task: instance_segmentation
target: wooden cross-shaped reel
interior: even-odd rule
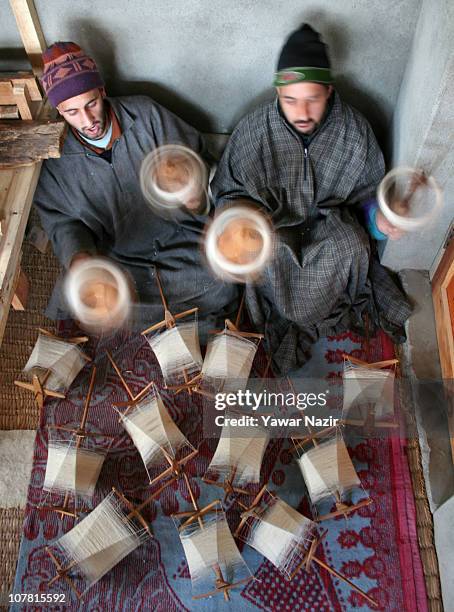
[[[52,369],[48,368],[41,377],[36,374],[32,374],[32,382],[29,383],[15,379],[14,384],[19,387],[32,392],[36,403],[39,409],[43,408],[44,402],[46,397],[50,397],[63,399],[66,397],[65,393],[53,390],[46,387],[46,383],[52,373]],[[69,344],[79,345],[88,341],[88,337],[86,336],[67,338],[61,338],[44,329],[40,328],[38,330],[40,334],[60,342],[65,342]],[[92,359],[90,358],[82,352],[80,352],[81,357],[88,362]]]
[[[253,578],[236,545],[227,523],[221,502],[218,498],[187,518],[186,513],[177,513],[172,516],[178,529],[180,537],[188,563],[189,569],[193,584],[198,580],[207,579],[210,572],[214,572],[214,589],[200,594],[192,595],[194,600],[203,599],[218,594],[223,594],[225,601],[230,601],[230,590],[248,582]],[[180,518],[186,518],[184,522],[179,522]],[[234,577],[229,580],[228,575]],[[224,565],[224,571],[220,565]]]
[[[252,358],[246,367],[246,371],[242,372],[239,378],[246,380],[249,378],[253,358],[260,342],[264,338],[264,334],[253,332],[249,332],[241,330],[240,326],[245,304],[245,291],[242,296],[238,311],[234,323],[229,319],[225,319],[225,326],[223,330],[215,330],[209,333],[215,334],[207,348],[207,353],[202,371],[202,378],[210,378],[213,365],[216,370],[216,364],[211,362],[216,360],[210,354],[210,349],[216,341],[220,340],[225,336],[227,341],[228,338],[248,341],[252,342],[256,345],[252,352]],[[236,346],[231,347],[226,347],[226,353],[225,357],[233,359]],[[215,389],[219,391],[224,389]]]
[[[376,607],[377,603],[345,576],[316,556],[316,552],[327,533],[327,529],[319,536],[316,524],[280,499],[273,491],[269,491],[265,484],[250,505],[244,509],[240,516],[241,520],[233,536],[254,548],[268,559],[291,582],[301,569],[311,572],[313,562],[320,566],[338,579],[343,581],[362,596],[371,604]]]
[[[101,433],[93,432],[89,432],[86,427],[89,409],[96,376],[96,366],[93,366],[90,379],[88,392],[85,399],[83,411],[79,427],[75,429],[70,427],[54,425],[49,425],[48,430],[61,431],[69,434],[75,438],[75,442],[74,447],[77,455],[83,441],[89,437],[103,437],[112,441],[113,436]],[[61,518],[66,515],[77,519],[78,515],[76,509],[76,501],[77,489],[74,493],[74,509],[70,508],[69,504],[71,496],[71,491],[66,490],[62,506],[54,506],[40,505],[40,510],[47,510],[57,512]],[[48,472],[51,466],[47,465],[46,470],[45,482],[47,480]],[[48,465],[51,458],[48,451]],[[100,457],[100,462],[99,471],[103,462]],[[53,478],[50,478],[52,483]],[[83,508],[81,511],[85,511]]]
[[[202,360],[198,335],[197,319],[192,323],[181,321],[192,315],[197,318],[198,307],[192,308],[176,314],[171,312],[164,294],[158,272],[156,269],[156,279],[164,311],[164,319],[141,332],[146,338],[157,358],[162,370],[166,388],[177,393],[186,389],[190,394],[194,385],[200,376],[200,371]],[[149,339],[148,334],[154,334]]]
[[[312,449],[318,450],[324,448],[319,439],[323,439],[337,433],[340,429],[336,425],[325,428],[315,433],[309,424],[305,424],[309,435],[297,436],[290,437],[294,446],[291,452],[299,456],[298,462],[312,502],[315,510],[317,504],[312,500],[311,489],[311,481],[309,475],[309,482],[307,482],[308,475],[305,476],[301,463],[301,458],[307,450],[304,446],[309,443],[312,444]],[[369,505],[373,501],[369,497],[354,504],[348,504],[343,501],[340,489],[342,483],[339,481],[339,487],[332,491],[327,491],[328,498],[331,494],[334,498],[336,510],[325,514],[316,518],[315,521],[319,522],[340,516],[348,519],[348,514],[362,507]],[[350,484],[357,479],[357,484],[361,486],[360,482],[350,458],[346,446],[341,436],[339,442],[340,452],[344,460],[346,466],[346,470],[350,476]],[[295,394],[295,390],[292,381],[288,378],[288,383]],[[333,461],[336,463],[336,456]]]
[[[225,319],[225,326],[223,330],[213,330],[209,332],[212,336],[208,344],[206,353],[200,374],[183,387],[189,391],[193,391],[210,399],[215,397],[216,392],[225,391],[230,383],[235,386],[237,382],[246,382],[249,377],[253,359],[259,343],[265,335],[253,332],[246,332],[239,329],[245,301],[245,294],[243,294],[234,324],[230,319]]]
[[[390,411],[389,418],[381,419],[377,417],[375,404],[374,406],[366,406],[366,415],[360,410],[356,418],[342,418],[343,424],[362,427],[365,434],[369,434],[376,428],[390,428],[394,429],[399,427],[399,423],[395,419],[393,404],[391,407],[392,411]],[[370,370],[371,374],[372,384],[376,382],[373,378],[373,371],[380,371],[390,368],[394,375],[397,373],[399,361],[398,359],[392,359],[369,363],[353,357],[347,354],[343,354],[344,364],[344,403],[343,412],[347,411],[354,405],[353,400],[348,402],[345,393],[345,371],[348,363],[358,366],[361,371]]]
[[[258,485],[260,481],[260,472],[264,454],[270,438],[264,429],[256,426],[232,427],[223,425],[216,450],[203,479],[204,483],[224,489],[224,504],[230,496],[243,495],[249,496],[254,493],[242,487],[243,483]],[[268,357],[265,369],[260,378],[265,378],[268,373],[272,360]],[[247,414],[240,411],[237,416],[247,416]],[[225,474],[224,478],[217,477]],[[229,419],[233,415],[229,413]],[[264,435],[258,435],[259,431]],[[261,414],[270,414],[261,412]]]
[[[247,485],[259,485],[261,468],[264,455],[269,439],[268,433],[260,428],[262,435],[258,435],[257,428],[251,429],[254,435],[250,435],[247,426],[243,435],[241,428],[227,427],[224,424],[216,451],[203,478],[204,483],[221,488],[224,492],[224,504],[230,495],[235,498],[239,495],[249,496],[254,494],[243,486]]]
[[[330,441],[334,440],[336,444],[334,462],[336,462],[338,452],[341,463],[338,469],[340,474],[339,487],[332,491],[327,489],[326,497],[333,496],[335,504],[336,510],[327,513],[317,517],[314,521],[319,522],[340,516],[347,518],[350,513],[372,503],[371,497],[368,497],[354,504],[348,504],[343,501],[341,492],[342,484],[342,476],[345,469],[346,477],[346,484],[353,485],[361,487],[361,483],[349,456],[347,448],[342,437],[334,436]],[[308,425],[309,435],[301,438],[291,438],[294,445],[294,453],[298,454],[302,452],[298,461],[301,470],[312,501],[315,509],[317,503],[313,501],[311,481],[311,477],[307,471],[305,476],[301,461],[307,451],[304,444],[312,443],[312,450],[318,451],[319,458],[324,459],[323,454],[324,448],[323,443],[319,439],[339,430],[337,426],[326,428],[314,434]],[[312,464],[311,469],[317,471],[317,466]],[[336,465],[326,467],[329,469],[335,469]]]
[[[153,381],[151,381],[137,394],[135,396],[131,388],[131,387],[126,380],[121,370],[109,351],[106,351],[106,354],[111,364],[119,378],[125,390],[129,397],[131,402],[137,401],[153,386]]]
[[[89,583],[88,587],[95,583],[115,565],[149,537],[153,538],[150,526],[143,517],[138,508],[132,504],[118,489],[112,488],[112,492],[89,514],[74,528],[59,539],[53,546],[58,547],[68,563],[61,562],[49,546],[45,548],[56,568],[56,574],[47,584],[51,586],[60,579],[65,581],[76,595],[79,600],[84,593],[77,588],[75,582],[69,575],[72,570],[78,570]],[[134,521],[141,525],[141,529],[136,526]],[[127,510],[123,510],[121,504],[125,506]],[[73,537],[73,532],[77,532],[77,536]],[[134,543],[130,545],[133,537]]]
[[[229,496],[244,495],[251,495],[250,491],[247,490],[235,485],[234,484],[236,474],[236,470],[237,469],[233,468],[228,476],[224,480],[218,481],[209,478],[205,476],[203,478],[203,482],[210,485],[218,487],[224,490],[224,494],[223,503],[227,503],[226,502]]]
[[[140,453],[148,474],[147,461],[151,460],[151,465],[156,465],[155,456],[160,461],[159,455],[168,466],[154,478],[149,477],[151,487],[165,480],[158,489],[148,496],[137,508],[140,512],[147,505],[159,497],[162,491],[174,482],[183,478],[194,508],[193,514],[197,514],[200,510],[184,466],[199,453],[189,442],[173,421],[163,403],[155,383],[151,382],[153,396],[151,399],[146,397],[148,386],[133,400],[114,404],[117,409],[126,407],[125,411],[120,414],[119,420],[128,431]],[[177,459],[177,454],[184,448],[188,449],[188,453]],[[147,414],[147,410],[154,411],[155,414]]]
[[[277,497],[273,491],[268,491],[266,483],[260,490],[249,506],[238,502],[242,506],[243,510],[240,515],[240,521],[234,533],[234,537],[239,539],[247,544],[251,545],[251,532],[252,523],[258,521],[264,521],[269,504],[278,503],[287,506],[281,499]],[[313,527],[305,537],[305,542],[301,541],[295,536],[292,541],[292,550],[287,553],[295,555],[297,562],[292,564],[291,569],[284,570],[278,567],[288,580],[292,580],[302,567],[309,572],[312,561],[320,561],[314,557],[316,550],[326,535],[327,529],[319,536],[316,530],[314,523],[299,513],[302,520],[307,521],[308,524],[312,523]],[[274,534],[271,532],[262,536],[269,542],[265,542],[270,548],[277,547],[283,544],[277,532]],[[286,528],[290,529],[290,524],[285,514],[281,521],[280,529]],[[282,551],[276,554],[276,557],[282,557]],[[294,509],[289,507],[294,514],[298,513]],[[276,566],[276,559],[270,559],[273,562]],[[271,539],[266,535],[271,536],[272,542],[268,541]],[[263,554],[264,550],[258,550]]]

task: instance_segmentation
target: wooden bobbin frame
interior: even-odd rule
[[[223,481],[219,481],[213,480],[204,476],[202,479],[205,483],[212,486],[216,486],[224,490],[224,496],[223,503],[227,503],[226,502],[229,496],[234,495],[243,495],[250,496],[251,492],[241,488],[233,485],[235,479],[236,473],[236,468],[232,468],[229,474]]]
[[[340,492],[337,491],[333,494],[336,510],[321,516],[314,518],[315,522],[319,522],[340,516],[344,516],[345,519],[348,519],[348,514],[363,507],[370,505],[373,501],[370,497],[355,504],[345,504],[342,500]],[[313,432],[311,427],[307,424],[309,435],[300,438],[292,437],[291,440],[294,446],[290,451],[293,454],[298,454],[299,452],[304,450],[304,445],[310,442],[316,448],[319,444],[318,437],[322,437],[337,430],[338,426],[332,426],[324,429],[319,432]],[[295,391],[291,378],[287,378],[288,382],[294,393]]]
[[[234,483],[237,471],[236,466],[231,466],[228,476],[222,480],[215,480],[204,475],[202,478],[203,482],[211,486],[215,486],[223,489],[224,493],[223,503],[225,504],[228,498],[232,496],[235,503],[238,503],[243,508],[247,507],[237,499],[238,495],[243,495],[250,497],[255,494],[253,492],[235,485]],[[260,413],[264,415],[268,413]]]
[[[245,302],[245,292],[243,294],[234,324],[230,319],[225,319],[225,326],[224,330],[215,329],[210,331],[209,333],[214,335],[222,333],[226,329],[236,336],[239,337],[255,339],[259,341],[264,338],[264,334],[262,334],[251,332],[244,332],[240,330],[240,324]],[[177,391],[186,390],[191,394],[193,392],[211,399],[215,399],[215,394],[201,387],[201,384],[203,380],[202,374],[201,373],[185,385],[181,385]]]
[[[48,586],[52,586],[56,582],[61,579],[65,580],[80,601],[83,594],[76,587],[73,581],[68,575],[71,570],[78,564],[74,560],[65,567],[61,564],[52,551],[50,547],[46,547],[46,550],[50,557],[56,568],[56,575],[48,582]],[[151,539],[154,537],[151,531],[150,525],[147,523],[136,506],[131,502],[119,491],[114,487],[112,487],[112,491],[118,498],[130,511],[125,520],[130,520],[130,518],[135,517],[147,532]]]
[[[125,390],[129,397],[131,402],[135,402],[145,395],[148,390],[152,387],[153,381],[149,382],[137,395],[134,395],[131,388],[125,379],[120,369],[109,351],[106,351],[106,354],[111,364],[119,378]],[[120,403],[115,405],[121,405]]]
[[[342,419],[342,424],[354,426],[363,428],[365,436],[370,435],[375,428],[381,428],[394,429],[399,428],[399,423],[394,419],[387,421],[383,421],[377,420],[374,411],[370,410],[364,419]],[[398,372],[399,360],[397,359],[384,360],[379,362],[369,363],[344,353],[343,355],[344,365],[348,362],[369,369],[381,369],[392,368],[396,375]]]
[[[47,429],[58,431],[63,431],[74,435],[76,439],[75,446],[78,450],[83,440],[88,437],[103,437],[111,440],[115,437],[105,434],[87,431],[86,423],[87,423],[89,409],[94,386],[96,377],[96,366],[94,365],[92,369],[88,391],[85,399],[83,411],[79,427],[75,429],[62,426],[50,425]],[[49,506],[43,505],[39,507],[42,510],[46,510],[55,512],[60,515],[61,520],[65,516],[69,516],[74,518],[78,518],[78,514],[75,507],[75,498],[74,501],[74,508],[72,511],[69,505],[71,493],[67,490],[62,506]],[[83,508],[81,512],[86,511]]]
[[[333,494],[336,510],[318,517],[314,518],[314,522],[319,522],[340,516],[344,516],[345,519],[348,519],[348,515],[354,511],[371,504],[374,501],[369,497],[354,504],[347,504],[343,502],[339,491],[335,491]],[[320,444],[317,438],[337,429],[338,427],[334,426],[322,430],[319,434],[310,433],[310,435],[301,439],[291,438],[294,445],[293,453],[296,454],[304,449],[304,444],[310,441],[312,442],[315,448]]]
[[[352,582],[345,576],[327,564],[315,555],[317,549],[320,545],[327,534],[329,530],[325,530],[322,534],[313,538],[308,548],[300,544],[299,548],[303,554],[303,558],[298,564],[290,575],[285,577],[291,582],[300,570],[303,569],[309,573],[312,568],[312,563],[315,563],[340,580],[344,582],[368,601],[373,607],[378,607],[378,604],[361,589]],[[234,534],[237,538],[250,517],[253,516],[261,521],[261,515],[259,511],[265,494],[267,494],[274,499],[278,499],[275,493],[267,489],[266,485],[264,485],[252,502],[250,506],[247,507],[241,504],[244,509],[241,515],[241,520]]]
[[[158,271],[156,269],[156,278],[161,300],[164,310],[164,319],[142,331],[141,334],[145,336],[164,327],[168,330],[176,326],[176,321],[191,315],[196,315],[199,309],[198,307],[192,308],[176,314],[173,314],[170,310],[164,294]],[[166,386],[166,388],[175,392],[176,394],[186,389],[191,394],[193,388],[200,376],[200,374],[198,374],[190,380],[185,369],[183,367],[183,376],[186,383],[179,385],[174,385]]]
[[[245,292],[243,294],[234,324],[230,319],[225,319],[225,326],[224,330],[211,330],[209,333],[214,335],[221,334],[226,330],[227,330],[233,335],[240,338],[253,339],[257,340],[259,344],[259,342],[264,338],[264,334],[257,333],[253,332],[245,332],[240,330],[240,324],[245,303]]]
[[[46,397],[50,397],[63,399],[67,396],[63,393],[54,391],[46,388],[46,382],[52,372],[49,368],[40,379],[36,374],[32,374],[32,382],[30,383],[18,380],[14,380],[14,384],[17,386],[33,393],[34,400],[40,410],[43,408]],[[68,338],[62,338],[42,328],[38,328],[39,333],[55,340],[63,341],[77,345],[82,344],[88,341],[88,337],[84,336]],[[81,352],[82,357],[88,362],[91,362],[91,358]]]
[[[215,589],[206,593],[192,596],[192,600],[198,600],[210,597],[222,593],[226,602],[230,601],[230,590],[253,579],[253,576],[234,582],[229,582],[224,578],[221,567],[215,563],[212,568],[215,575]],[[186,521],[180,524],[178,528],[179,532],[189,526],[197,520],[202,531],[205,526],[203,521],[203,517],[208,514],[216,511],[222,508],[221,500],[217,499],[195,512],[181,512],[172,514],[172,518],[177,519],[185,518],[189,516]]]
[[[224,490],[224,494],[223,503],[225,504],[229,496],[233,496],[235,502],[239,504],[241,507],[245,508],[244,504],[237,500],[237,495],[245,495],[249,497],[254,494],[251,491],[238,487],[233,484],[236,476],[236,468],[232,467],[228,476],[222,481],[211,479],[205,476],[202,479],[204,483],[214,486],[216,486]],[[265,369],[261,375],[261,378],[266,378],[271,366],[271,356],[268,356],[266,363]],[[271,413],[265,413],[261,412],[261,414],[273,414]]]
[[[168,479],[159,488],[145,499],[137,508],[140,511],[147,505],[159,497],[162,491],[168,486],[174,482],[183,479],[194,507],[194,513],[200,512],[189,479],[184,469],[185,464],[195,457],[199,452],[195,449],[180,459],[177,460],[169,454],[165,448],[159,447],[168,466],[165,470],[156,477],[150,480],[150,486],[155,485],[164,479]],[[157,388],[153,380],[133,400],[125,402],[120,402],[113,404],[117,408],[126,407],[126,409],[119,418],[120,423],[142,398],[151,387],[157,396],[158,393]]]
[[[339,491],[335,491],[333,495],[335,503],[336,510],[321,516],[314,518],[315,522],[320,522],[343,515],[346,520],[349,514],[354,511],[371,504],[373,500],[370,497],[360,501],[355,504],[347,504],[343,502]],[[290,451],[297,455],[298,452],[304,450],[304,445],[308,442],[312,442],[313,446],[317,447],[319,444],[318,438],[338,429],[336,426],[329,427],[324,429],[318,433],[313,433],[309,425],[308,424],[309,435],[300,439],[296,438],[291,438],[295,448]]]

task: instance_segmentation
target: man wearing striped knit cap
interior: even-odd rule
[[[42,83],[49,100],[70,126],[60,159],[45,160],[35,195],[35,202],[44,228],[51,240],[56,255],[65,268],[94,255],[104,255],[114,260],[130,273],[148,322],[160,320],[163,314],[155,273],[158,269],[170,308],[179,311],[198,306],[202,316],[229,312],[236,299],[237,289],[214,280],[203,264],[200,243],[206,221],[206,214],[199,214],[192,205],[183,208],[177,222],[156,215],[145,200],[140,188],[139,171],[144,157],[158,146],[171,143],[186,146],[203,156],[205,152],[202,138],[195,129],[146,96],[107,97],[103,80],[93,59],[74,42],[57,42],[43,53],[44,70]],[[55,291],[48,309],[48,316],[55,318],[68,316],[62,305],[60,291]]]

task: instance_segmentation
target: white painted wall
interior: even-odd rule
[[[388,241],[382,256],[382,263],[397,270],[404,269],[430,269],[443,242],[454,215],[454,22],[454,3],[450,0],[423,0],[409,59],[399,95],[392,126],[393,148],[393,164],[419,167],[434,175],[444,192],[444,207],[441,215],[429,226],[420,232],[408,235],[396,242]]]
[[[100,64],[111,94],[147,93],[204,131],[229,132],[245,112],[272,93],[271,84],[279,51],[287,35],[305,20],[321,31],[329,44],[340,92],[368,116],[377,130],[383,133],[389,125],[407,60],[419,11],[421,0],[383,0],[379,3],[368,0],[172,0],[95,0],[34,0],[47,43],[59,40],[73,40],[86,48]],[[21,42],[7,0],[0,0],[0,69],[12,63],[5,60],[13,54],[4,49],[21,48]]]

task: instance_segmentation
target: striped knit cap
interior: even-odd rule
[[[95,61],[84,53],[78,45],[72,42],[57,42],[50,46],[43,54],[44,71],[41,81],[46,94],[51,104],[55,107],[61,102],[84,93],[93,89],[104,87],[104,83],[98,71]]]

